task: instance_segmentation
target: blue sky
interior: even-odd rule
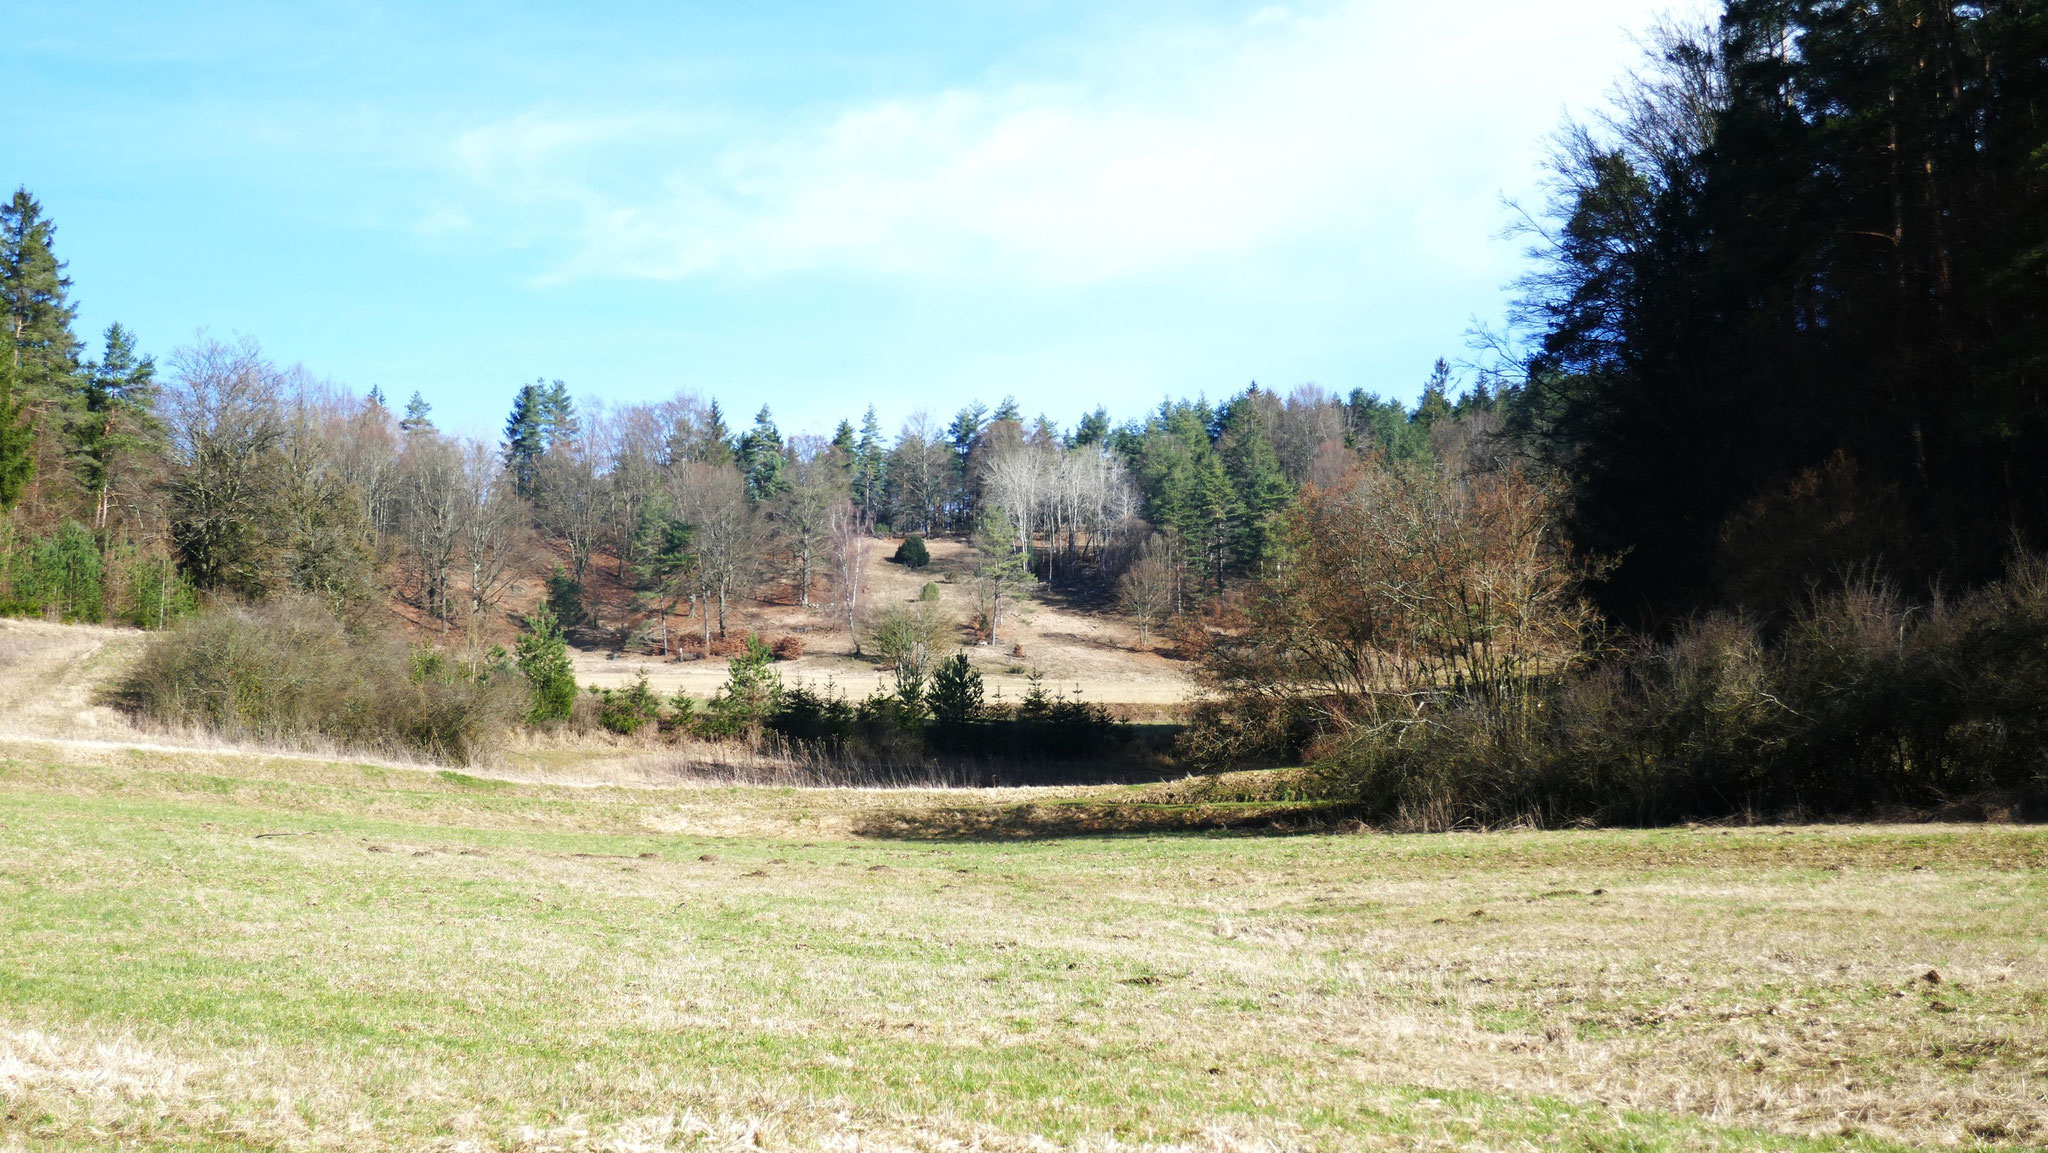
[[[891,429],[911,412],[1015,395],[1064,424],[1099,403],[1123,418],[1171,396],[1312,383],[1412,397],[1437,355],[1459,356],[1471,321],[1495,319],[1520,259],[1502,197],[1532,195],[1546,133],[1601,102],[1657,9],[1624,0],[1264,3],[989,0],[951,4],[439,3],[72,3],[11,13],[10,88],[35,94],[0,124],[0,180],[27,184],[57,221],[87,333],[120,319],[160,356],[201,328],[256,337],[274,357],[358,388],[427,396],[445,427],[490,431],[523,380],[561,377],[579,394],[632,402],[688,391],[719,398],[736,423],[767,402],[788,431],[818,431],[874,402]]]

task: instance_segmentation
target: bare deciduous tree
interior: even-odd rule
[[[452,568],[461,546],[466,499],[462,453],[457,447],[434,431],[424,430],[408,434],[399,460],[395,495],[398,527],[404,544],[404,554],[422,616],[446,625],[453,621]]]
[[[719,636],[725,637],[727,601],[732,592],[752,579],[758,547],[752,509],[746,497],[744,478],[730,465],[687,463],[672,469],[668,475],[669,498],[678,515],[692,527],[696,558],[695,578],[702,607],[704,644],[708,652],[711,640],[714,602]]]
[[[860,622],[867,591],[871,542],[869,527],[851,499],[843,498],[834,505],[831,514],[830,553],[837,602],[845,620],[856,657],[863,655],[860,638]]]
[[[1175,610],[1182,575],[1171,543],[1163,536],[1155,534],[1142,545],[1136,558],[1118,582],[1118,603],[1138,626],[1141,647],[1149,648],[1155,627]]]
[[[273,519],[270,503],[284,426],[277,402],[282,378],[251,339],[231,344],[207,338],[172,354],[172,379],[162,398],[162,413],[169,440],[171,533],[173,545],[198,588],[260,593],[266,582]]]
[[[481,624],[502,597],[516,572],[514,565],[526,542],[527,510],[517,493],[514,477],[505,468],[500,454],[490,445],[474,440],[464,443],[461,456],[460,527],[462,552],[468,568],[468,623],[471,645],[478,643]]]

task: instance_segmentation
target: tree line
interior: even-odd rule
[[[1454,398],[1449,367],[1441,364],[1413,410],[1359,391],[1344,399],[1309,385],[1284,395],[1254,385],[1220,403],[1168,400],[1147,416],[1118,424],[1101,408],[1064,428],[1008,399],[993,409],[972,403],[943,421],[919,412],[888,436],[872,407],[825,436],[783,434],[766,405],[735,429],[717,400],[682,394],[660,403],[609,405],[548,378],[515,388],[501,436],[489,441],[444,434],[422,394],[396,406],[375,388],[363,395],[271,360],[253,340],[200,338],[155,360],[118,324],[92,357],[72,332],[76,310],[50,218],[24,188],[0,217],[0,299],[10,319],[12,351],[0,373],[0,504],[8,511],[0,600],[12,611],[161,626],[211,597],[250,602],[291,594],[313,597],[344,621],[365,622],[391,606],[425,632],[475,647],[514,623],[504,604],[514,582],[547,580],[551,610],[572,635],[672,653],[685,641],[672,618],[689,620],[700,653],[726,638],[734,598],[776,599],[833,613],[858,651],[872,615],[864,601],[868,540],[879,534],[953,535],[976,544],[977,633],[998,640],[1007,601],[1040,584],[1129,610],[1149,639],[1278,564],[1279,518],[1304,487],[1331,483],[1368,454],[1416,460],[1498,418],[1484,389]],[[626,597],[591,595],[598,580]]]
[[[1215,695],[1200,707],[1193,752],[1208,763],[1307,758],[1371,817],[1420,828],[1491,822],[1640,821],[1937,806],[1973,794],[2048,813],[2048,563],[2048,168],[2048,6],[2027,2],[1731,0],[1710,25],[1660,27],[1607,114],[1559,133],[1548,197],[1526,217],[1531,263],[1514,296],[1510,330],[1481,340],[1502,389],[1499,448],[1442,469],[1368,468],[1289,507],[1281,548],[1289,563],[1245,597],[1206,653]]]

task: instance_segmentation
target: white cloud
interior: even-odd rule
[[[1627,0],[1580,0],[1572,5],[1479,0],[1452,8],[1355,0],[1313,8],[1257,7],[1232,27],[1163,26],[1073,59],[1065,73],[1035,82],[957,88],[859,104],[751,139],[734,139],[732,124],[696,115],[610,118],[531,113],[466,134],[456,146],[463,169],[532,235],[571,242],[555,275],[672,278],[829,270],[893,278],[1007,280],[1023,285],[1082,285],[1270,257],[1303,248],[1346,250],[1363,265],[1485,261],[1500,192],[1528,184],[1536,142],[1566,108],[1594,101],[1629,59],[1624,25],[1641,26],[1648,12]]]

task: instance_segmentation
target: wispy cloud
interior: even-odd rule
[[[466,133],[453,146],[480,204],[476,213],[437,209],[440,220],[493,219],[536,240],[561,242],[551,275],[669,279],[708,275],[763,276],[818,270],[918,280],[1005,279],[1025,285],[1068,286],[1155,275],[1311,245],[1349,249],[1365,265],[1433,252],[1439,260],[1477,259],[1493,197],[1528,180],[1533,137],[1554,124],[1566,104],[1591,101],[1611,77],[1624,24],[1641,24],[1641,5],[1621,0],[1580,5],[1573,25],[1524,0],[1475,0],[1447,19],[1440,7],[1353,0],[1309,8],[1252,7],[1232,26],[1160,26],[1073,57],[1058,75],[898,96],[833,109],[806,122],[749,128],[697,112],[606,117],[535,111]]]

